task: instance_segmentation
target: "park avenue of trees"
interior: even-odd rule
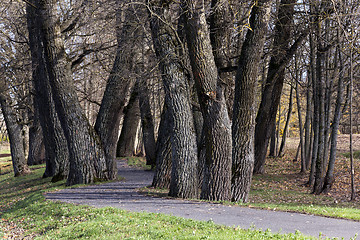
[[[314,195],[329,191],[334,181],[337,134],[359,132],[360,50],[360,2],[353,0],[308,0],[204,1],[186,0],[176,1],[150,0],[146,1],[120,0],[7,0],[0,2],[0,104],[10,144],[15,177],[28,173],[30,165],[46,162],[44,176],[56,181],[66,179],[67,185],[92,183],[96,181],[115,179],[117,172],[115,160],[118,156],[144,155],[148,164],[155,168],[154,187],[169,188],[169,196],[184,198],[199,198],[207,200],[247,201],[253,174],[264,174],[266,156],[283,156],[286,138],[290,131],[300,137],[298,152],[301,163],[300,171],[309,175],[308,184]]]

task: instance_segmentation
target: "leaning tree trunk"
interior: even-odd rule
[[[267,152],[269,139],[271,134],[271,126],[276,118],[276,114],[280,101],[281,94],[285,77],[285,67],[291,59],[297,48],[303,40],[305,38],[303,33],[289,48],[289,46],[292,36],[291,32],[294,12],[294,7],[297,0],[281,0],[278,11],[278,17],[275,26],[275,35],[273,45],[273,53],[270,60],[268,74],[263,92],[262,93],[260,104],[256,118],[255,135],[255,160],[254,173],[261,174],[265,171],[264,167],[266,154]]]
[[[0,84],[4,84],[4,85],[0,87],[0,103],[3,115],[5,122],[10,144],[11,155],[14,173],[15,177],[19,176],[24,175],[30,172],[30,170],[27,164],[25,156],[22,135],[21,130],[22,132],[22,127],[17,121],[17,116],[13,106],[11,104],[10,95],[6,93],[6,89],[2,89],[5,86],[4,82],[0,82]]]
[[[255,100],[258,71],[267,31],[267,25],[270,15],[270,1],[269,0],[259,1],[253,7],[250,18],[250,26],[252,30],[248,30],[244,44],[243,42],[235,83],[235,95],[233,111],[233,122],[232,129],[233,145],[232,184],[232,201],[240,201],[247,202],[251,184],[252,175],[254,164],[254,141],[255,115],[254,111],[255,107]]]
[[[206,151],[205,172],[205,176],[202,187],[201,198],[209,200],[230,200],[231,196],[231,138],[230,121],[224,94],[224,86],[220,83],[217,68],[215,62],[210,39],[210,32],[206,20],[204,3],[191,0],[187,0],[182,2],[186,16],[185,24],[186,30],[187,43],[189,50],[190,62],[195,82],[195,85],[198,93],[200,106],[202,110],[204,121]]]
[[[168,7],[163,7],[161,1],[154,1],[151,4],[150,18],[152,35],[157,58],[160,60],[159,65],[165,89],[165,96],[169,112],[172,125],[171,131],[172,171],[169,195],[174,197],[189,198],[198,198],[198,191],[197,164],[198,164],[196,139],[193,116],[191,108],[188,81],[184,68],[179,58],[179,47],[181,46],[176,37],[176,32],[167,24],[171,24],[171,14]],[[164,23],[163,19],[169,22]],[[163,18],[159,20],[159,15]]]
[[[136,16],[133,10],[133,6],[129,6],[125,11],[125,23],[121,22],[119,11],[122,11],[119,6],[117,17],[117,49],[116,56],[111,73],[108,78],[104,94],[95,125],[95,130],[98,134],[102,143],[104,149],[109,179],[115,179],[117,174],[115,159],[116,160],[120,123],[124,108],[129,102],[130,95],[134,86],[136,79],[135,75],[132,71],[134,63],[135,53],[139,46],[139,29],[136,24]]]
[[[43,136],[45,149],[46,168],[43,177],[52,177],[52,181],[56,181],[64,179],[68,176],[69,168],[69,156],[67,142],[56,111],[48,76],[44,56],[44,50],[42,43],[42,32],[39,8],[34,8],[33,6],[27,5],[27,20],[29,35],[29,44],[32,60],[33,75],[32,77],[35,91],[34,100],[34,106],[35,110],[38,114]],[[38,5],[38,1],[33,1],[33,5]]]
[[[92,183],[97,179],[109,179],[109,172],[106,168],[106,164],[104,151],[101,147],[100,140],[84,115],[76,94],[71,75],[71,66],[67,60],[62,35],[60,28],[57,24],[55,4],[55,0],[39,0],[40,19],[43,32],[42,37],[46,63],[47,72],[50,82],[56,109],[68,144],[70,160],[70,168],[67,180],[67,185]]]

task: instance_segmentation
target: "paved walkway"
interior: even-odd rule
[[[349,239],[360,233],[360,222],[349,221],[308,215],[264,210],[253,209],[245,207],[233,206],[226,206],[219,204],[160,198],[146,196],[136,192],[136,188],[147,186],[151,184],[153,172],[136,169],[126,166],[123,161],[118,163],[120,177],[125,177],[126,181],[109,183],[72,189],[66,189],[51,193],[46,194],[46,199],[56,200],[69,203],[82,204],[98,207],[104,207],[108,206],[118,208],[139,212],[143,211],[157,213],[163,213],[181,217],[207,221],[211,220],[215,223],[230,226],[239,226],[243,228],[255,227],[265,230],[269,228],[272,232],[293,233],[298,230],[304,234],[317,237],[321,231],[323,237],[335,237]]]

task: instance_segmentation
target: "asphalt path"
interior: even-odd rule
[[[125,181],[108,183],[99,185],[95,185],[78,188],[70,188],[46,194],[46,198],[51,200],[77,204],[87,205],[95,207],[113,207],[138,212],[144,212],[161,213],[198,220],[207,221],[212,221],[215,223],[234,227],[249,228],[255,228],[264,230],[269,229],[273,232],[288,233],[293,233],[297,230],[305,235],[318,237],[320,232],[322,237],[352,239],[356,234],[360,234],[360,222],[322,217],[295,213],[291,213],[267,210],[262,210],[245,207],[233,206],[227,206],[219,204],[174,199],[151,197],[137,192],[136,189],[142,187],[150,185],[153,177],[153,172],[129,167],[122,161],[118,162],[119,175],[125,178]]]

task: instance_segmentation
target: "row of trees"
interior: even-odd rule
[[[232,3],[226,0],[199,1],[189,0],[174,2],[155,0],[145,2],[80,0],[76,1],[27,0],[23,3],[8,1],[0,3],[3,10],[1,14],[4,29],[2,33],[0,101],[9,136],[15,176],[29,172],[25,159],[28,154],[28,163],[36,163],[45,153],[46,167],[44,177],[51,177],[55,181],[67,178],[67,185],[116,179],[116,155],[126,155],[132,152],[141,126],[141,139],[139,152],[145,152],[147,163],[156,169],[153,186],[169,188],[171,197],[198,198],[213,200],[247,201],[253,173],[258,174],[264,173],[266,156],[270,144],[270,155],[275,155],[276,117],[282,105],[280,101],[285,83],[291,84],[290,99],[296,98],[300,139],[301,173],[310,170],[309,183],[316,194],[329,190],[334,180],[333,174],[336,156],[336,142],[341,116],[351,110],[352,89],[358,89],[359,57],[358,19],[359,5],[350,0],[338,2],[332,1],[261,0]],[[289,106],[288,119],[293,111]],[[283,143],[279,150],[281,155],[284,148]]]

